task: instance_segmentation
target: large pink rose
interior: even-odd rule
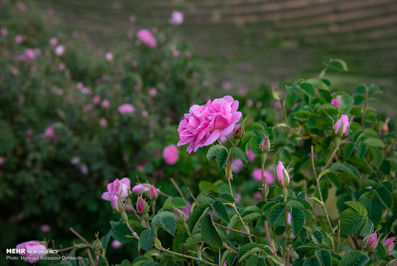
[[[209,145],[215,142],[215,141],[232,133],[237,123],[240,120],[242,113],[237,111],[240,102],[234,100],[231,96],[224,96],[226,97],[216,99],[213,101],[209,100],[205,105],[194,105],[190,108],[189,113],[184,115],[184,119],[179,123],[178,132],[180,140],[176,146],[181,146],[186,144],[190,144],[187,149],[187,153],[196,152],[198,148]]]
[[[137,34],[138,39],[149,47],[151,48],[155,48],[157,44],[156,41],[155,37],[153,35],[150,31],[146,29],[141,29],[143,30],[139,30]]]
[[[41,259],[45,254],[46,248],[44,245],[37,241],[29,241],[17,245],[15,249],[19,249],[21,252],[18,254],[25,257],[24,261],[28,262],[32,264],[35,263]]]
[[[174,145],[168,145],[170,146],[166,146],[163,151],[163,158],[168,165],[172,165],[176,163],[179,159],[178,148]]]
[[[108,191],[103,193],[101,197],[105,200],[107,201],[111,201],[113,208],[117,209],[118,205],[117,203],[118,199],[118,198],[123,199],[127,197],[130,190],[130,180],[126,177],[122,179],[121,180],[117,179],[107,185],[107,189]]]

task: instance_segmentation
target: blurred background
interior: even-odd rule
[[[193,46],[196,55],[207,67],[209,80],[217,85],[235,88],[252,88],[264,83],[277,83],[282,80],[317,75],[319,66],[330,58],[342,58],[349,64],[349,73],[343,75],[342,85],[352,92],[358,83],[375,83],[383,89],[382,104],[377,105],[380,110],[387,111],[389,116],[395,115],[392,105],[396,99],[395,88],[397,84],[397,0],[206,0],[194,1],[178,0],[170,1],[148,0],[88,1],[68,0],[32,0],[42,10],[54,10],[58,18],[64,21],[65,30],[71,33],[77,31],[87,36],[94,45],[108,48],[122,45],[126,40],[124,35],[133,34],[134,29],[142,27],[160,29],[169,27],[168,20],[173,10],[184,12],[184,23],[178,27],[181,38]],[[337,82],[339,77],[333,77]]]

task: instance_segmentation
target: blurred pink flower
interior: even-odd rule
[[[26,241],[28,242],[21,243],[16,246],[16,248],[20,251],[19,255],[24,256],[24,261],[32,264],[38,262],[45,254],[40,253],[40,251],[44,252],[46,249],[46,247],[38,241]]]
[[[130,15],[129,20],[131,23],[135,23],[136,19],[137,18],[133,15]]]
[[[150,31],[146,29],[141,29],[143,30],[139,30],[137,34],[138,39],[149,47],[151,48],[155,48],[157,44],[156,41],[155,37],[153,35]]]
[[[3,157],[0,157],[0,166],[4,164],[5,160]]]
[[[132,192],[137,193],[143,193],[149,191],[152,185],[151,185],[147,183],[141,183],[143,184],[139,184],[135,185],[132,189]]]
[[[112,248],[114,249],[118,249],[122,247],[122,243],[117,240],[113,240],[111,243]]]
[[[138,67],[139,63],[137,62],[139,61],[133,60],[132,59],[131,64],[134,68]]]
[[[179,25],[183,23],[184,19],[184,14],[182,12],[178,11],[173,11],[172,14],[171,18],[169,19],[169,23],[173,25]]]
[[[45,224],[41,226],[40,229],[43,233],[47,233],[51,231],[51,227],[49,225]]]
[[[157,91],[156,88],[153,88],[149,90],[149,95],[154,97],[155,96],[157,95]]]
[[[54,49],[56,55],[58,56],[62,56],[65,50],[64,46],[62,45],[58,45],[55,49],[55,51]]]
[[[64,71],[66,68],[65,64],[64,63],[60,63],[59,65],[59,69],[60,71]]]
[[[85,85],[81,82],[77,82],[76,87],[77,89],[82,90],[84,86]]]
[[[176,163],[179,159],[178,148],[174,145],[168,145],[170,146],[166,146],[163,151],[163,158],[168,165],[172,165]]]
[[[249,149],[247,152],[247,156],[249,161],[253,161],[256,157],[252,150]]]
[[[28,61],[32,61],[35,57],[35,53],[33,49],[29,48],[27,48],[24,53],[25,59]]]
[[[255,192],[253,196],[255,199],[261,199],[262,197],[262,193],[260,192]]]
[[[334,130],[335,134],[343,136],[343,135],[347,136],[348,135],[348,131],[350,124],[349,118],[347,115],[343,114],[342,114],[339,120],[335,123],[334,128]]]
[[[233,172],[235,173],[239,173],[243,167],[244,165],[242,160],[240,159],[233,159],[231,163],[231,167]]]
[[[123,105],[119,106],[118,110],[121,114],[132,113],[135,111],[135,107],[133,105],[129,104],[125,103],[127,104],[121,104]]]
[[[130,190],[130,181],[129,179],[125,177],[120,180],[116,179],[112,182],[107,185],[107,191],[102,194],[101,198],[107,201],[111,201],[113,208],[118,209],[118,205],[117,202],[120,197],[120,199],[124,199],[129,196],[128,195]]]
[[[43,137],[46,138],[51,139],[55,138],[55,129],[53,125],[50,125],[50,127],[49,125],[43,133]]]
[[[107,52],[105,56],[105,57],[107,61],[112,61],[113,59],[113,54],[111,52]]]
[[[17,5],[18,10],[22,11],[23,12],[27,10],[27,8],[25,4],[21,2],[20,1]]]
[[[274,182],[274,178],[271,172],[264,170],[263,174],[264,174],[265,179],[265,183],[269,185],[273,184]],[[262,173],[260,168],[256,168],[252,173],[252,177],[256,180],[262,182]]]
[[[185,56],[188,58],[191,58],[192,56],[191,52],[185,52]]]
[[[6,37],[8,34],[8,32],[6,28],[1,28],[0,33],[0,34],[2,37]]]
[[[338,99],[337,98],[333,98],[331,101],[331,104],[337,107],[338,107]]]
[[[15,40],[16,43],[19,44],[25,41],[25,37],[22,35],[16,35]]]
[[[100,103],[101,99],[100,96],[97,95],[93,97],[92,101],[95,105],[96,104]]]
[[[226,97],[216,99],[212,101],[210,100],[204,105],[194,105],[190,108],[189,113],[185,114],[183,120],[179,123],[178,130],[178,134],[180,139],[177,146],[181,146],[186,144],[190,144],[187,149],[187,153],[196,152],[198,148],[209,145],[215,142],[216,140],[226,136],[233,132],[235,126],[242,116],[241,112],[237,111],[240,102],[234,100],[231,96],[224,96]]]
[[[101,127],[106,127],[107,125],[107,120],[105,118],[101,118],[99,122]]]
[[[86,104],[84,107],[84,111],[88,112],[92,110],[93,108],[92,104],[90,103]]]
[[[28,129],[25,131],[25,135],[28,137],[32,136],[33,134],[33,130],[32,129]]]
[[[224,81],[222,84],[223,89],[226,90],[230,90],[232,86],[230,82],[228,81]]]
[[[149,116],[147,115],[149,115],[147,110],[143,110],[141,114],[143,115],[141,116],[145,118]]]
[[[50,45],[54,47],[57,45],[58,41],[59,40],[55,37],[52,37],[49,42],[50,42]]]
[[[284,186],[288,186],[289,182],[290,182],[290,178],[288,173],[283,164],[281,161],[279,161],[276,167],[276,172],[277,178],[280,184]],[[285,181],[287,182],[284,182]]]
[[[239,193],[237,193],[235,198],[235,202],[238,203],[241,201],[241,194]]]
[[[101,108],[108,109],[110,106],[110,102],[106,99],[104,101],[103,99],[101,106],[103,107]]]

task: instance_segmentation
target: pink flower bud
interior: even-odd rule
[[[178,11],[173,11],[172,14],[171,18],[169,19],[169,23],[173,25],[178,25],[182,24],[184,20],[184,16],[182,12]]]
[[[112,248],[115,249],[119,249],[122,245],[122,243],[116,240],[113,240],[111,244]]]
[[[389,254],[393,251],[394,247],[394,237],[391,237],[382,242],[382,245],[386,247],[388,244],[388,252]]]
[[[107,61],[112,61],[113,59],[113,54],[109,52],[107,53],[106,53],[105,57]]]
[[[48,225],[45,224],[41,226],[40,229],[43,233],[47,233],[51,231],[51,227]]]
[[[283,187],[287,187],[290,181],[290,179],[289,175],[282,162],[280,161],[279,161],[276,168],[276,172],[277,178],[279,182]]]
[[[47,248],[42,244],[38,241],[29,241],[17,245],[16,248],[20,251],[19,255],[24,256],[24,261],[32,264],[38,262],[45,255],[44,252]],[[37,253],[37,251],[42,251],[41,253]]]
[[[233,159],[231,163],[232,172],[235,173],[239,173],[244,165],[242,160],[240,159]]]
[[[266,136],[263,141],[262,143],[262,147],[261,148],[262,152],[266,152],[266,153],[270,151],[271,147],[270,141],[268,137],[269,136]]]
[[[62,56],[65,50],[64,46],[60,45],[56,47],[55,50],[55,54],[58,56]]]
[[[240,124],[238,125],[237,125],[234,131],[234,136],[238,138],[242,138],[244,135],[245,131],[244,126],[243,128]]]
[[[364,238],[365,244],[365,248],[370,247],[371,251],[372,251],[376,248],[378,241],[377,234],[375,233],[368,235]]]
[[[256,157],[252,150],[248,150],[247,153],[248,160],[251,161],[255,160]]]
[[[159,192],[158,191],[155,187],[156,186],[151,186],[149,191],[150,199],[152,200],[154,199],[155,201],[158,197]]]
[[[141,197],[139,197],[137,201],[136,208],[139,213],[147,212],[148,208],[148,205],[146,201]]]
[[[348,131],[350,124],[349,118],[347,115],[343,114],[342,114],[339,120],[335,123],[334,127],[334,131],[336,135],[342,136],[346,136],[348,135]]]

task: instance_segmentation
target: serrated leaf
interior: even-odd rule
[[[363,142],[367,144],[367,145],[379,148],[384,148],[384,143],[381,139],[377,138],[369,138],[367,139]]]
[[[375,190],[377,191],[375,191],[378,197],[382,203],[386,208],[391,208],[393,200],[393,197],[391,192],[383,185],[380,186],[380,187]]]
[[[317,250],[315,251],[315,255],[317,259],[321,266],[331,266],[332,264],[332,259],[331,254],[328,250],[324,249],[320,249],[322,250]]]
[[[230,155],[228,155],[232,158],[236,158],[240,159],[245,162],[247,162],[247,156],[243,150],[238,147],[237,147],[234,146],[230,148]]]
[[[343,151],[343,155],[345,159],[350,158],[353,152],[353,150],[355,146],[355,144],[351,142],[350,143],[346,143],[344,146]]]
[[[154,226],[158,226],[162,227],[162,228],[173,236],[175,236],[176,226],[176,221],[177,219],[175,214],[167,211],[161,211],[153,218],[152,223]]]
[[[370,260],[368,256],[361,252],[356,250],[352,250],[344,256],[340,262],[340,266],[353,266],[351,265],[358,266],[362,266],[366,265],[369,261]]]
[[[366,216],[364,224],[360,231],[360,236],[364,237],[372,233],[374,229],[374,226],[371,220],[367,217]]]
[[[218,169],[221,170],[222,170],[225,164],[228,157],[228,152],[227,148],[221,145],[214,145],[213,147],[212,145],[208,151],[206,156],[208,160],[213,160],[214,158],[218,165]]]
[[[224,222],[228,223],[230,221],[225,206],[219,201],[215,201],[212,205],[214,211],[216,216],[223,220]]]
[[[142,232],[140,236],[140,246],[141,246],[143,250],[147,251],[152,249],[154,237],[154,234],[152,229],[147,229],[143,231]]]
[[[360,177],[359,177],[357,169],[353,170],[352,166],[348,164],[337,163],[333,163],[330,168],[331,170],[339,173],[343,175],[342,176],[348,179],[358,183],[360,182]]]
[[[284,213],[284,205],[281,203],[277,203],[271,208],[268,214],[268,219],[270,224],[273,225]]]
[[[335,69],[341,72],[346,72],[348,71],[348,67],[345,61],[344,61],[340,59],[331,59],[326,65]]]
[[[192,213],[188,221],[188,226],[191,233],[194,233],[196,226],[196,225],[200,219],[203,214],[203,213],[207,213],[209,209],[209,204],[201,204],[195,208]]]
[[[173,197],[171,200],[172,205],[177,208],[183,208],[187,206],[187,204],[185,200],[180,197]]]
[[[345,204],[350,207],[363,217],[367,217],[368,213],[367,209],[365,207],[362,203],[354,201],[346,201]]]
[[[358,213],[352,209],[347,209],[342,212],[340,218],[341,216],[341,234],[343,235],[347,235],[352,234],[359,230],[363,224],[364,220],[359,213]]]
[[[215,248],[221,248],[222,246],[222,241],[215,227],[214,226],[210,215],[206,214],[203,218],[201,224],[201,234],[204,241],[206,243],[212,247]]]
[[[303,213],[300,209],[296,208],[291,208],[291,224],[292,230],[294,235],[297,236],[303,227],[304,223],[304,217]]]

